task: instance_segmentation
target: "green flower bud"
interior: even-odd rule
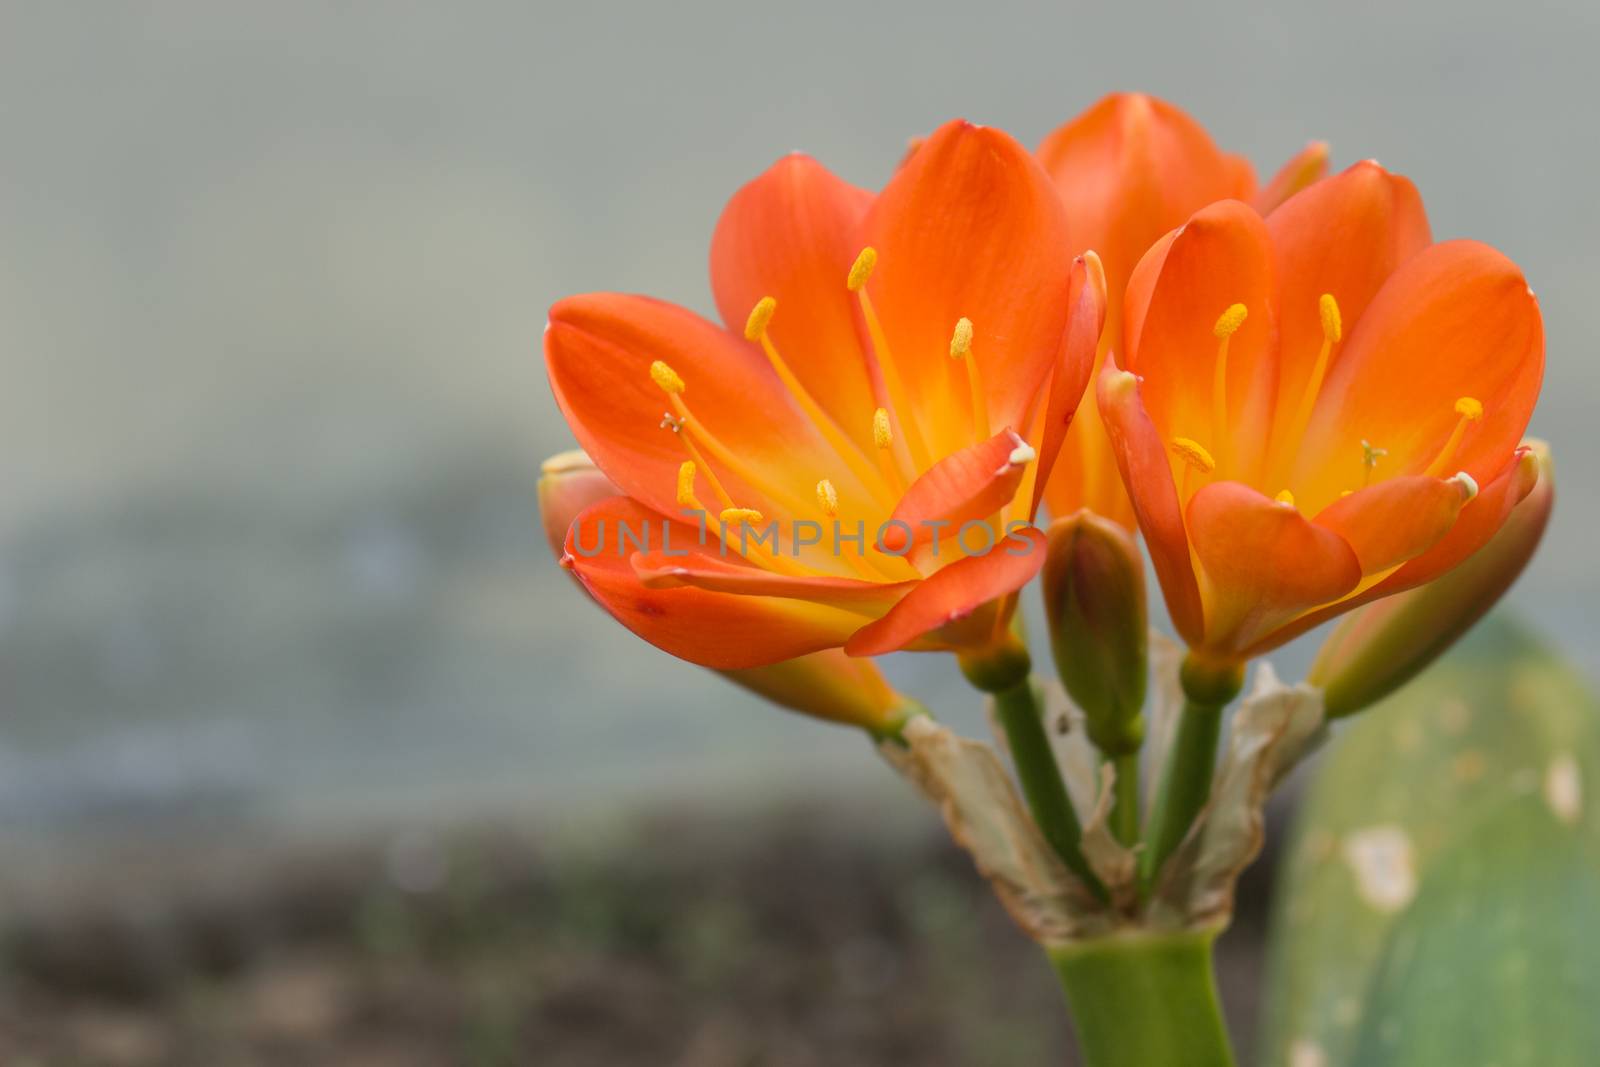
[[[1137,752],[1144,736],[1143,706],[1147,681],[1148,630],[1143,561],[1133,539],[1121,526],[1085,509],[1073,515],[1054,522],[1048,530],[1046,559],[1042,571],[1042,586],[1053,654],[1061,678],[1071,698],[1084,710],[1088,735],[1101,751],[1112,756]]]

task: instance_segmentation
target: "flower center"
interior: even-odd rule
[[[1189,498],[1193,478],[1210,476],[1219,468],[1230,469],[1231,440],[1228,431],[1228,360],[1230,339],[1249,317],[1246,305],[1235,302],[1218,317],[1212,331],[1219,342],[1213,372],[1212,420],[1216,457],[1196,440],[1180,436],[1169,441],[1169,448],[1185,465],[1180,487],[1182,498]],[[1340,306],[1331,292],[1319,297],[1319,314],[1322,330],[1322,342],[1284,435],[1277,440],[1277,451],[1268,467],[1271,481],[1283,486],[1294,469],[1330,367],[1334,347],[1342,341],[1343,327]],[[1423,472],[1428,477],[1441,477],[1450,467],[1471,423],[1481,420],[1485,410],[1479,399],[1461,396],[1454,405],[1458,419],[1447,440]],[[1362,440],[1362,489],[1372,484],[1379,461],[1389,455],[1387,450]],[[1274,496],[1277,503],[1296,506],[1293,490],[1285,486]],[[1347,496],[1355,490],[1345,489],[1338,495]]]

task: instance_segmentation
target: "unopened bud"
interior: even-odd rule
[[[921,707],[892,688],[871,659],[849,657],[841,649],[829,649],[767,666],[718,672],[731,681],[775,704],[813,717],[863,728],[878,737],[895,735],[911,716],[924,712]]]
[[[1072,699],[1084,710],[1089,737],[1107,756],[1138,752],[1145,731],[1142,714],[1147,678],[1148,634],[1143,564],[1135,543],[1120,525],[1083,509],[1050,525],[1047,551],[1042,573],[1042,586],[1053,654],[1061,678]]]
[[[1540,542],[1554,504],[1553,468],[1547,446],[1540,442],[1529,442],[1540,467],[1536,486],[1511,512],[1498,532],[1472,556],[1431,582],[1365,606],[1349,614],[1325,641],[1306,679],[1323,690],[1326,714],[1330,718],[1358,712],[1392,693],[1434,661],[1488,612],[1519,576]]]
[[[578,515],[591,506],[622,492],[580,449],[557,454],[543,462],[537,488],[540,513],[546,536],[553,552],[559,559],[563,553],[568,531]]]

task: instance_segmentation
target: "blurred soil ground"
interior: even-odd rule
[[[894,834],[838,807],[791,806],[736,816],[672,810],[591,827],[532,833],[495,827],[353,835],[350,839],[280,842],[269,831],[117,844],[6,891],[0,999],[0,1062],[16,1067],[557,1065],[561,1067],[837,1067],[884,1064],[957,1067],[1072,1063],[1070,1031],[1049,969],[931,819],[909,834]],[[1238,920],[1219,945],[1219,970],[1232,1025],[1246,1052],[1255,1027],[1269,861],[1245,879]]]

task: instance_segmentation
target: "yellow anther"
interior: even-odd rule
[[[750,341],[756,341],[764,334],[777,306],[776,299],[770,296],[765,296],[758,301],[749,314],[744,331],[745,338]]]
[[[1339,305],[1332,294],[1324,293],[1319,300],[1319,308],[1321,323],[1325,341],[1330,344],[1339,342],[1342,338],[1342,319]]]
[[[1469,502],[1479,494],[1479,486],[1476,480],[1465,471],[1459,471],[1449,480],[1457,484],[1462,492],[1464,502]]]
[[[679,506],[686,508],[699,508],[699,504],[694,491],[697,469],[696,463],[692,460],[687,460],[680,464],[677,478],[676,499]]]
[[[739,507],[731,507],[720,511],[719,520],[725,526],[744,524],[755,525],[762,523],[763,515],[759,510]]]
[[[1454,410],[1457,414],[1470,421],[1475,421],[1483,416],[1484,410],[1482,403],[1474,397],[1461,397],[1455,403]]]
[[[873,437],[875,446],[879,449],[887,450],[893,445],[893,434],[887,410],[880,407],[875,410],[873,418]]]
[[[686,387],[682,379],[672,367],[663,361],[657,360],[651,363],[649,371],[651,379],[656,385],[669,394],[675,395],[684,394]]]
[[[963,316],[956,324],[950,344],[949,353],[952,358],[963,358],[971,351],[973,332],[972,322]]]
[[[1215,460],[1206,448],[1192,439],[1179,437],[1171,440],[1169,448],[1192,468],[1203,474],[1210,474],[1216,467]]]
[[[830,518],[836,517],[838,513],[838,499],[837,492],[830,480],[824,478],[816,484],[816,493],[819,505],[826,516]]]
[[[1231,337],[1244,323],[1248,315],[1248,308],[1242,303],[1235,303],[1226,309],[1217,319],[1213,329],[1214,336],[1221,340]]]
[[[1274,497],[1275,502],[1292,507],[1295,506],[1295,498],[1293,493],[1287,489],[1282,489]]]
[[[859,292],[870,277],[876,265],[877,259],[877,254],[875,249],[869,246],[863,248],[854,262],[847,277],[847,289],[852,292]]]

